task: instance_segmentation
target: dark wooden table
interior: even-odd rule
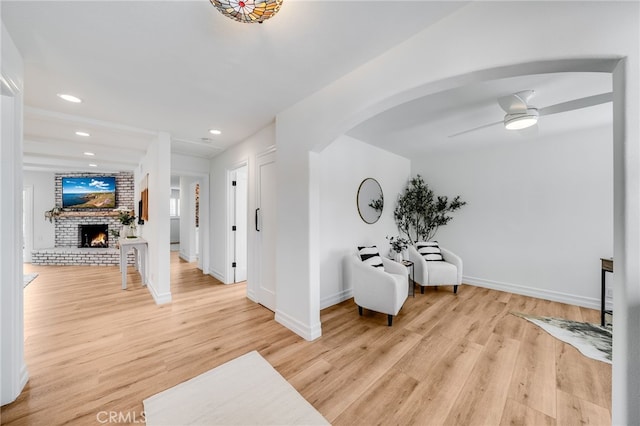
[[[601,257],[601,326],[605,327],[605,314],[609,314],[612,315],[612,310],[605,310],[605,301],[606,293],[605,276],[606,272],[613,273],[613,258],[606,259]]]
[[[408,279],[409,283],[409,290],[408,294],[414,297],[415,297],[415,289],[414,262],[407,260],[402,260],[402,264],[406,267],[407,267],[409,271],[409,275]]]

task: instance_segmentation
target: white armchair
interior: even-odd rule
[[[461,258],[449,250],[439,247],[442,256],[445,261],[427,261],[418,251],[415,246],[409,246],[408,250],[410,259],[414,264],[415,281],[421,286],[421,293],[424,294],[424,286],[453,285],[453,294],[457,294],[458,287],[462,281],[463,264]]]
[[[349,280],[352,286],[355,303],[358,305],[359,314],[363,315],[363,308],[387,314],[388,318],[388,326],[392,326],[393,316],[397,315],[408,295],[408,272],[406,267],[390,259],[382,258],[383,268],[375,267],[365,264],[357,254],[351,254],[346,259]]]

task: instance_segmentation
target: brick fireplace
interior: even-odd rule
[[[109,248],[109,228],[107,224],[87,225],[82,225],[78,225],[78,248]]]
[[[59,216],[54,218],[55,235],[54,248],[48,249],[40,249],[32,251],[32,263],[48,265],[119,265],[119,251],[116,247],[116,239],[109,235],[111,230],[119,230],[121,225],[113,209],[101,209],[81,210],[65,209]],[[112,173],[116,178],[116,205],[134,208],[135,199],[133,173],[129,172]],[[87,177],[96,176],[104,176],[104,174],[72,173],[55,174],[55,196],[56,204],[62,205],[62,177],[69,176]],[[134,260],[132,251],[128,258],[128,263],[132,264]],[[94,235],[90,238],[89,234],[103,233],[104,236]],[[100,237],[96,242],[92,242],[96,236]]]
[[[96,227],[106,227],[107,233],[107,243],[105,247],[115,247],[115,239],[109,238],[108,231],[116,229],[120,229],[121,225],[116,216],[107,216],[105,212],[87,212],[83,213],[77,212],[73,213],[81,216],[66,216],[63,214],[55,220],[55,247],[92,247],[91,245],[87,246],[83,240],[83,233],[82,229],[96,229]]]

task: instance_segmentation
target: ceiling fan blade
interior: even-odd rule
[[[577,99],[549,106],[539,109],[539,116],[554,114],[569,111],[570,111],[606,103],[611,102],[613,98],[613,92],[609,92]]]
[[[460,132],[453,134],[452,134],[447,137],[451,138],[459,136],[468,133],[499,124],[503,124],[503,120],[500,121],[491,123],[480,126]]]
[[[529,99],[536,93],[532,90],[526,90],[498,98],[498,102],[500,106],[505,112],[509,114],[518,113],[525,113],[529,107],[528,104]]]

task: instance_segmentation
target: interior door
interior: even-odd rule
[[[258,281],[257,292],[258,302],[274,312],[276,308],[276,173],[275,152],[258,157],[257,172],[257,206],[254,218],[255,222],[257,254]]]
[[[234,282],[239,282],[247,280],[247,186],[247,166],[243,166],[235,170],[234,200],[234,214],[235,218],[234,223],[235,231],[233,232],[234,240]]]

